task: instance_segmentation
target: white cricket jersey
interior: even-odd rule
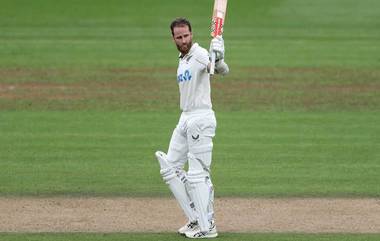
[[[211,99],[210,80],[210,76],[207,70],[207,66],[209,62],[209,55],[207,50],[201,47],[196,43],[194,43],[191,48],[188,54],[184,56],[179,58],[179,65],[177,71],[177,81],[179,86],[180,96],[180,106],[181,110],[186,112],[190,111],[206,109],[212,109]]]

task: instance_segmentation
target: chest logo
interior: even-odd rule
[[[184,70],[186,71],[182,74],[179,74],[177,77],[177,82],[180,83],[178,82],[190,81],[192,78],[192,76],[189,70]]]

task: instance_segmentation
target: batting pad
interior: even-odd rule
[[[198,223],[200,227],[200,231],[209,231],[209,225],[210,227],[208,209],[210,198],[210,189],[205,180],[201,182],[191,183],[191,190],[190,194],[192,195],[192,199],[196,208],[198,216]]]
[[[186,188],[187,182],[186,173],[182,170],[171,167],[167,161],[165,153],[161,152],[156,152],[156,157],[160,164],[161,168],[160,173],[171,191],[182,209],[189,220],[190,221],[195,221],[197,218],[195,212],[191,206],[192,202]]]

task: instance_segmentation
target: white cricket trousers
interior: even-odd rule
[[[183,169],[188,160],[189,173],[195,172],[197,173],[201,172],[206,175],[205,171],[209,170],[211,166],[213,142],[212,140],[215,135],[216,125],[216,118],[213,110],[209,109],[210,110],[199,110],[187,112],[182,112],[178,123],[173,132],[168,149],[167,158],[172,165],[174,167]],[[193,160],[193,158],[189,158],[189,155],[195,156],[197,160]]]

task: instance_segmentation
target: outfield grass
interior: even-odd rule
[[[153,156],[154,150],[167,148],[169,138],[178,118],[178,91],[175,79],[177,52],[171,40],[168,24],[177,15],[187,16],[192,22],[195,40],[207,48],[210,39],[209,30],[212,1],[196,0],[183,2],[146,0],[80,0],[53,1],[45,0],[2,0],[0,10],[0,196],[54,196],[59,195],[88,196],[168,196],[169,192],[160,177],[157,162]],[[214,108],[217,114],[218,126],[215,144],[213,174],[217,196],[310,197],[380,197],[380,167],[380,111],[380,45],[380,2],[376,0],[238,0],[229,2],[225,32],[226,56],[231,72],[229,76],[212,80]],[[14,234],[0,233],[0,240],[14,241],[139,240],[180,240],[176,234]],[[362,241],[380,240],[379,235],[324,234],[320,235],[292,234],[222,234],[218,240],[315,241]]]
[[[91,69],[117,67],[175,66],[177,52],[170,39],[169,22],[178,15],[187,16],[193,23],[195,37],[203,46],[208,46],[210,19],[213,1],[196,0],[178,3],[169,1],[140,0],[136,1],[111,0],[106,2],[99,0],[85,0],[77,1],[71,0],[56,2],[45,0],[36,0],[32,2],[25,0],[2,0],[0,12],[0,67],[5,68],[87,68]],[[380,23],[379,2],[375,0],[321,0],[317,1],[307,0],[240,0],[230,2],[228,11],[224,37],[226,41],[226,57],[233,71],[239,66],[310,67],[333,66],[378,68],[380,64],[380,51],[378,43],[380,39],[378,28]]]
[[[169,1],[163,3],[151,0],[129,1],[47,1],[3,0],[0,10],[0,71],[0,182],[0,195],[96,195],[151,196],[168,195],[167,189],[160,179],[158,165],[153,157],[154,150],[167,148],[169,138],[178,118],[178,91],[175,79],[177,52],[170,38],[169,23],[179,13],[192,19],[195,39],[205,46],[209,45],[209,18],[212,2],[207,5],[204,0],[184,2],[179,6]],[[213,175],[219,196],[379,196],[379,128],[380,50],[379,46],[380,2],[372,0],[329,0],[309,1],[300,0],[258,1],[230,1],[225,32],[226,58],[232,73],[224,78],[218,77],[213,80],[213,98],[219,124],[215,144]]]
[[[132,1],[112,0],[105,3],[99,0],[65,1],[58,3],[46,0],[3,0],[0,10],[0,52],[0,110],[102,110],[144,111],[151,110],[174,111],[178,109],[178,91],[175,82],[175,70],[177,63],[177,52],[170,38],[169,22],[180,13],[192,19],[195,39],[207,48],[209,41],[209,17],[212,6],[212,0],[208,4],[203,0],[183,2],[179,5],[169,1],[164,2],[149,0]],[[309,0],[278,0],[266,1],[240,0],[230,2],[224,37],[226,41],[226,59],[232,71],[228,77],[215,79],[213,85],[214,106],[217,111],[345,111],[378,110],[380,99],[378,92],[380,83],[380,50],[379,46],[380,34],[378,27],[380,23],[379,2],[374,0],[321,0],[317,2]]]
[[[142,240],[146,241],[150,240],[155,241],[166,241],[189,240],[176,234],[169,234],[163,233],[161,234],[0,234],[0,241],[22,241],[26,240],[31,241],[106,241],[121,241],[130,240],[137,241]],[[379,240],[379,235],[364,234],[360,235],[353,234],[349,235],[335,234],[321,234],[317,235],[309,234],[221,234],[216,240],[241,241],[249,241],[253,240],[258,241],[372,241]]]
[[[215,144],[213,174],[218,196],[351,196],[379,197],[380,167],[379,128],[378,121],[380,117],[378,112],[327,112],[321,113],[297,112],[221,112],[217,114],[219,122]],[[0,183],[0,195],[87,195],[148,196],[167,195],[168,191],[159,174],[159,166],[154,157],[154,152],[159,149],[166,150],[171,133],[177,121],[178,113],[143,112],[126,113],[122,112],[68,112],[3,112],[0,116],[1,142]]]

